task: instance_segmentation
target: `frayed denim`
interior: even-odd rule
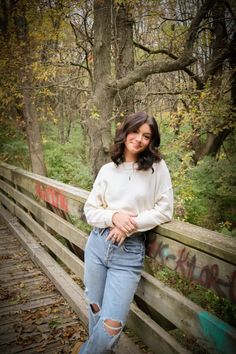
[[[119,245],[105,240],[109,233],[109,229],[102,229],[94,228],[89,237],[85,250],[85,271],[84,280],[86,289],[85,292],[88,304],[89,318],[89,338],[83,345],[80,350],[80,354],[108,354],[112,353],[120,337],[121,333],[126,321],[130,306],[140,278],[144,260],[145,250],[145,233],[138,233],[126,239],[123,245]],[[114,327],[106,323],[107,320],[115,321],[120,326]],[[98,308],[97,313],[93,309],[93,304]],[[110,335],[112,329],[117,334]]]

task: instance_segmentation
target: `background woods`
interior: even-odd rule
[[[165,0],[155,1],[135,0],[53,1],[1,0],[0,28],[1,36],[0,82],[1,160],[28,168],[34,172],[89,189],[93,179],[101,165],[109,159],[109,148],[115,127],[125,114],[134,110],[146,110],[157,118],[162,134],[162,151],[171,171],[176,195],[175,217],[184,220],[229,234],[235,235],[235,96],[236,78],[235,73],[236,9],[234,1],[206,0]]]

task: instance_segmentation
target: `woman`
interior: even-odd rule
[[[111,353],[118,341],[126,321],[129,309],[140,278],[145,252],[145,231],[149,230],[160,224],[171,220],[173,211],[173,197],[171,181],[168,169],[158,150],[160,143],[160,137],[157,124],[154,118],[149,116],[144,112],[137,112],[127,116],[117,130],[114,145],[111,152],[111,162],[103,166],[98,174],[91,192],[85,204],[84,210],[88,223],[94,227],[88,240],[85,251],[85,278],[86,294],[89,305],[89,339],[81,346],[77,343],[72,353],[91,354],[102,354]]]

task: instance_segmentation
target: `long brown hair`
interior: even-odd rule
[[[162,158],[158,148],[160,144],[160,135],[157,123],[154,117],[150,116],[145,112],[136,112],[126,116],[120,126],[117,128],[115,138],[114,144],[111,149],[111,159],[117,166],[123,162],[124,162],[124,155],[125,141],[128,134],[135,131],[142,125],[146,123],[148,124],[151,130],[151,139],[150,143],[146,149],[139,154],[137,160],[138,170],[147,170],[152,167],[153,163],[161,160]]]

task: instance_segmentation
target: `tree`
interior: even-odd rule
[[[114,21],[113,19],[114,27],[115,67],[116,71],[116,79],[119,79],[123,77],[128,73],[134,69],[134,57],[133,34],[133,29],[132,6],[129,2],[126,6],[122,3],[118,7],[113,4],[114,12]],[[134,111],[134,96],[135,96],[133,87],[128,87],[128,88],[116,93],[116,108],[117,112],[116,115],[118,121],[123,116]]]
[[[88,127],[91,145],[91,158],[93,162],[93,171],[95,176],[101,166],[107,161],[108,157],[109,145],[111,138],[110,126],[108,122],[111,118],[113,113],[113,102],[116,95],[136,83],[144,80],[150,75],[176,71],[185,69],[196,60],[193,56],[193,49],[195,42],[198,29],[201,22],[212,8],[217,1],[211,0],[206,0],[203,5],[199,8],[188,29],[182,52],[179,57],[174,59],[169,54],[170,60],[155,60],[146,63],[130,71],[124,76],[118,79],[113,79],[111,73],[111,1],[94,0],[94,46],[93,50],[94,62],[94,88],[93,93],[87,113],[90,119]],[[97,138],[99,131],[100,139]],[[161,49],[158,53],[162,53]]]
[[[35,43],[32,35],[30,35],[29,22],[29,18],[33,18],[32,13],[27,6],[27,2],[21,2],[7,1],[3,0],[1,3],[1,11],[2,15],[1,28],[3,35],[2,46],[5,50],[4,55],[5,62],[2,68],[4,75],[3,79],[6,77],[7,82],[3,82],[4,87],[9,84],[8,80],[10,79],[11,85],[11,89],[14,93],[13,98],[10,103],[21,118],[25,123],[27,140],[29,148],[32,171],[42,175],[46,175],[46,168],[43,157],[43,153],[39,125],[37,117],[36,98],[34,86],[34,74],[33,70]],[[16,80],[15,84],[12,80]],[[37,10],[35,5],[34,10]],[[8,69],[10,68],[12,72]]]

